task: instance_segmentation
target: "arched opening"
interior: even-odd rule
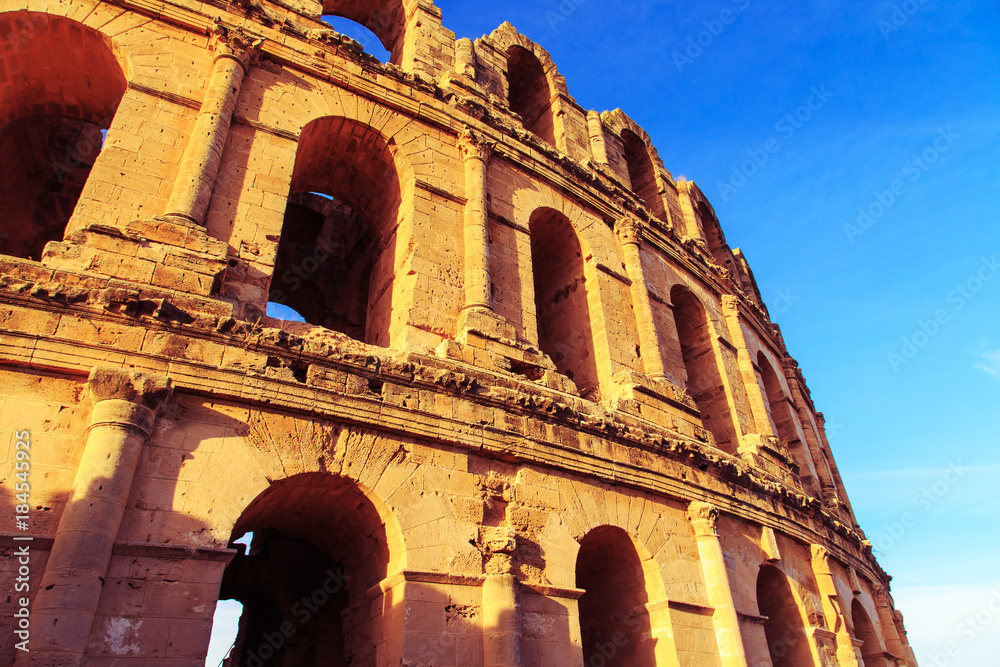
[[[400,215],[401,184],[390,148],[382,136],[364,124],[341,118],[323,118],[308,124],[301,134],[273,277],[268,300],[289,307],[309,323],[337,331],[364,342],[385,347],[389,346],[396,258],[397,229]]]
[[[734,270],[733,259],[727,255],[727,245],[720,226],[714,215],[704,202],[699,202],[697,212],[701,228],[710,253],[718,264]]]
[[[756,592],[759,614],[766,618],[764,626],[769,652],[773,667],[809,667],[815,664],[809,645],[804,622],[787,579],[781,571],[769,564],[761,567],[757,580]]]
[[[233,599],[244,605],[235,642],[225,665],[229,667],[299,667],[374,664],[383,637],[391,637],[395,631],[370,616],[372,608],[380,605],[378,584],[385,579],[391,566],[391,547],[397,539],[371,500],[350,480],[322,473],[305,473],[276,482],[249,505],[235,525],[230,546],[241,551],[225,569],[219,600]],[[249,551],[235,541],[250,531],[254,536]]]
[[[334,15],[322,16],[322,20],[337,32],[350,38],[360,44],[364,52],[384,63],[391,61],[392,55],[382,43],[378,36],[364,25],[350,19]]]
[[[556,146],[554,115],[552,111],[552,93],[541,62],[533,53],[523,47],[515,45],[508,50],[507,58],[508,101],[511,110],[522,118],[524,128],[534,134],[554,147]]]
[[[555,362],[558,371],[574,381],[582,397],[597,399],[598,375],[581,245],[576,233],[567,217],[560,212],[547,208],[540,208],[532,214],[529,223],[536,316],[539,348]]]
[[[383,0],[377,3],[361,2],[354,0],[324,0],[322,12],[324,20],[334,26],[337,31],[347,35],[362,44],[366,51],[382,60],[382,55],[373,43],[370,51],[366,36],[368,32],[375,36],[389,56],[388,61],[400,66],[404,50],[406,29],[406,11],[402,0]],[[348,20],[365,28],[365,32],[360,32],[343,22],[330,20],[330,16]],[[355,35],[360,35],[364,40]]]
[[[651,214],[662,221],[667,219],[660,193],[654,166],[645,142],[637,135],[629,129],[623,129],[621,135],[632,191],[641,199]]]
[[[757,358],[757,366],[759,370],[759,378],[767,401],[768,413],[775,435],[787,445],[800,444],[795,421],[778,377],[763,351],[759,352]]]
[[[815,494],[820,494],[820,487],[815,477],[812,459],[799,435],[798,423],[795,416],[795,411],[785,394],[778,375],[762,350],[757,357],[758,381],[763,390],[773,434],[788,448],[799,468],[799,474],[803,482]]]
[[[854,638],[864,643],[860,648],[864,663],[864,667],[882,667],[886,664],[877,635],[869,617],[859,600],[855,598],[852,602],[851,613],[854,629]]]
[[[97,31],[73,20],[34,12],[12,12],[0,14],[0,31],[6,48],[0,50],[0,67],[4,87],[0,102],[0,253],[39,261],[46,242],[61,240],[103,143],[104,133],[110,126],[126,88],[126,73],[112,42]]]
[[[712,433],[719,448],[730,453],[735,453],[738,442],[727,398],[725,387],[713,345],[711,328],[704,308],[692,292],[685,287],[676,284],[671,291],[671,301],[687,379],[687,390],[698,407],[705,428]]]
[[[616,527],[602,526],[589,532],[582,541],[576,564],[576,586],[585,591],[578,603],[585,667],[654,667],[656,663],[654,649],[655,640],[650,637],[650,623],[646,605],[649,601],[645,586],[645,579],[641,561],[632,541],[624,531]]]

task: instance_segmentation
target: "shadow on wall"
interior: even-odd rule
[[[579,601],[579,612],[585,667],[655,667],[655,639],[651,638],[650,620],[645,607],[649,601],[641,562],[629,536],[619,528],[603,526],[591,531],[582,541],[576,567],[577,587],[586,591]]]
[[[390,550],[385,525],[376,508],[352,481],[324,473],[304,473],[275,482],[248,506],[234,528],[231,545],[249,531],[255,535],[249,552],[242,548],[224,573],[219,599],[235,599],[244,605],[238,635],[229,659],[223,664],[233,667],[375,664],[378,639],[369,611],[378,602],[370,597],[389,572]],[[382,633],[393,627],[391,619],[382,618]]]
[[[388,348],[391,336],[398,238],[403,188],[391,145],[376,131],[359,122],[338,117],[323,117],[308,124],[301,133],[275,265],[269,288],[269,302],[285,305],[302,315],[308,323],[334,330],[366,343]]]
[[[763,565],[760,570],[756,586],[756,596],[760,616],[766,617],[764,628],[769,652],[773,667],[800,667],[814,664],[804,620],[795,599],[787,577],[778,569],[769,565]]]
[[[531,245],[531,255],[539,345],[540,349],[550,356],[559,371],[575,382],[581,397],[599,401],[599,381],[582,250],[579,239],[568,218],[560,212],[547,208],[540,208],[533,213],[529,222]]]
[[[0,68],[9,84],[0,100],[0,227],[0,253],[38,261],[47,242],[62,240],[68,223],[103,145],[103,134],[109,127],[126,90],[125,63],[120,61],[109,40],[95,30],[70,19],[34,12],[21,11],[0,13],[0,29],[6,49],[0,55]]]

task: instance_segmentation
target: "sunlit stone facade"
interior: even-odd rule
[[[855,520],[808,388],[769,316],[743,254],[730,248],[701,189],[667,172],[647,134],[621,110],[599,113],[579,107],[548,54],[507,23],[478,40],[455,39],[430,0],[256,2],[4,0],[0,7],[0,421],[6,449],[3,581],[11,613],[4,613],[0,661],[22,665],[203,665],[217,599],[238,599],[245,607],[228,665],[528,666],[891,666],[916,664],[882,571]],[[383,64],[319,20],[333,13],[370,27],[392,56]],[[14,611],[21,596],[30,600],[30,641],[23,645]],[[304,325],[267,318],[268,303],[284,304],[304,316]],[[31,550],[26,580],[18,553]]]

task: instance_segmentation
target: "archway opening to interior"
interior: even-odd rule
[[[787,445],[800,444],[795,421],[787,399],[779,379],[771,364],[763,352],[758,352],[757,365],[767,402],[768,412],[775,435]]]
[[[359,2],[355,0],[324,0],[322,9],[323,19],[337,31],[358,41],[367,52],[382,61],[400,65],[402,60],[405,45],[407,13],[402,0],[382,0],[378,2]]]
[[[712,433],[719,448],[730,453],[735,453],[738,441],[728,401],[725,387],[712,340],[712,331],[704,308],[695,296],[688,288],[678,285],[672,288],[671,293],[675,321],[687,379],[687,391],[698,407],[705,428]]]
[[[554,147],[556,146],[554,115],[552,111],[552,93],[541,62],[532,52],[520,46],[515,45],[508,50],[507,63],[508,98],[510,109],[521,117],[525,129],[531,132]]]
[[[547,208],[540,208],[532,214],[529,223],[536,317],[539,348],[553,360],[559,372],[573,380],[582,396],[597,400],[599,383],[582,250],[579,239],[568,218],[560,212]]]
[[[343,333],[362,342],[388,347],[391,335],[393,292],[396,268],[396,235],[400,216],[401,185],[390,148],[381,135],[365,125],[342,118],[323,118],[308,125],[301,135],[284,222],[269,292],[269,302],[287,307],[309,323]]]
[[[714,214],[705,202],[699,202],[697,209],[697,213],[702,231],[709,251],[716,263],[729,269],[735,273],[735,266],[732,258],[727,250],[728,246],[726,242],[720,225]]]
[[[650,638],[650,622],[646,606],[649,602],[641,560],[629,536],[622,529],[603,525],[589,532],[581,543],[576,565],[576,586],[585,591],[578,604],[585,665],[604,665],[608,667],[655,667],[654,639]]]
[[[335,15],[325,15],[321,19],[338,33],[350,38],[359,44],[365,52],[383,63],[391,62],[393,56],[374,32],[362,24],[350,19]]]
[[[798,425],[793,407],[785,393],[776,371],[762,350],[757,357],[758,381],[762,388],[765,397],[767,410],[773,433],[792,455],[799,468],[799,473],[804,483],[815,493],[819,494],[819,485],[813,474],[811,460],[799,435]]]
[[[789,583],[784,573],[769,564],[761,567],[757,580],[756,592],[759,614],[766,618],[764,626],[769,652],[773,667],[811,667],[815,664],[809,646],[803,617],[797,605]]]
[[[385,579],[390,561],[389,542],[384,521],[371,501],[350,480],[321,473],[308,473],[277,481],[248,506],[234,528],[231,547],[241,550],[225,570],[219,600],[237,600],[243,607],[233,648],[223,664],[227,667],[300,667],[375,664],[382,637],[379,623],[371,617],[372,604],[379,605],[377,584]],[[236,541],[248,532],[254,532],[250,549]],[[305,507],[301,500],[307,493],[312,502]]]
[[[637,135],[629,129],[624,129],[621,134],[626,162],[630,179],[632,191],[641,199],[650,213],[655,217],[661,220],[666,220],[666,215],[656,176],[655,168],[645,142]]]
[[[859,600],[855,598],[852,602],[851,609],[851,615],[854,627],[855,639],[864,642],[860,648],[865,667],[886,667],[887,663],[884,658],[877,635],[870,618]]]
[[[15,46],[0,52],[0,72],[4,72],[7,87],[0,99],[0,207],[0,253],[38,261],[47,242],[61,240],[85,186],[126,88],[125,70],[111,41],[95,30],[70,19],[33,12],[12,12],[0,15],[0,33]]]

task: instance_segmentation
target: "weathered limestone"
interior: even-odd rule
[[[717,508],[705,503],[697,502],[690,505],[689,516],[694,532],[700,557],[710,604],[715,608],[716,635],[721,663],[725,667],[745,666],[747,662],[743,647],[738,618],[734,603],[725,559],[716,529],[719,512]]]
[[[793,654],[796,666],[831,667],[879,661],[917,667],[888,583],[853,515],[816,409],[739,249],[730,249],[708,200],[695,183],[672,180],[647,133],[620,109],[600,114],[580,107],[546,51],[506,23],[480,40],[455,39],[430,0],[216,3],[14,1],[0,12],[0,156],[0,431],[30,434],[30,492],[16,491],[28,455],[8,447],[0,553],[0,592],[14,600],[26,582],[32,630],[28,655],[15,646],[12,617],[0,618],[0,664],[203,667],[218,600],[244,604],[230,665],[459,665],[466,667],[761,666]],[[327,12],[368,26],[391,54],[383,64],[318,19]],[[296,309],[306,323],[270,318],[277,303]],[[30,567],[10,556],[30,543]]]
[[[854,667],[858,665],[851,637],[848,631],[844,612],[829,561],[830,556],[828,551],[825,547],[818,545],[811,545],[812,565],[816,578],[823,606],[823,611],[826,622],[826,629],[836,634],[837,656],[838,664],[844,667]]]
[[[483,139],[470,132],[462,137],[461,150],[464,162],[466,199],[464,236],[465,244],[465,301],[464,310],[477,310],[491,313],[489,278],[490,274],[487,226],[487,164],[490,158],[491,148]]]
[[[87,385],[94,407],[83,455],[76,472],[68,505],[60,520],[42,581],[32,609],[36,630],[31,652],[19,655],[17,665],[44,664],[77,665],[83,660],[115,541],[118,533],[143,445],[153,429],[157,412],[170,397],[172,384],[168,378],[141,374],[117,369],[96,367],[92,371]]]
[[[649,377],[662,380],[666,377],[656,332],[656,328],[641,259],[642,225],[636,218],[627,217],[618,222],[616,229],[621,241],[625,267],[631,283],[632,301],[635,310],[644,370]]]
[[[217,53],[205,89],[200,111],[182,160],[176,182],[167,205],[166,214],[197,223],[203,222],[222,159],[223,152],[242,83],[262,41],[241,31],[216,24],[211,37],[211,49]]]

